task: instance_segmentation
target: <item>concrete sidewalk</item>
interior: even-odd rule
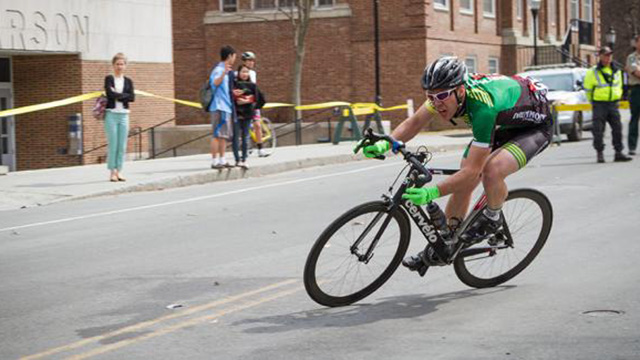
[[[211,156],[206,154],[151,160],[132,161],[126,163],[123,172],[128,181],[114,183],[108,181],[108,172],[104,164],[40,170],[13,172],[0,177],[0,210],[5,210],[44,205],[62,201],[139,191],[151,191],[213,182],[261,176],[315,166],[343,163],[363,159],[362,154],[352,155],[353,142],[344,142],[338,145],[320,144],[298,146],[278,147],[272,156],[264,158],[252,157],[248,159],[249,171],[238,168],[219,170],[211,170]],[[470,134],[465,131],[451,131],[438,133],[422,133],[407,144],[410,149],[424,144],[433,152],[461,149],[470,142]],[[227,160],[234,158],[231,153],[227,153]]]

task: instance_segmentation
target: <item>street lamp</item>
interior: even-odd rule
[[[375,102],[377,105],[381,105],[380,82],[380,63],[379,30],[379,11],[378,13],[379,0],[373,0],[374,20],[374,38],[375,76]]]
[[[534,65],[536,66],[538,65],[537,48],[537,40],[538,36],[537,32],[537,19],[541,4],[542,0],[531,0],[530,2],[530,6],[532,14],[533,19],[534,47]]]
[[[612,49],[613,49],[616,41],[616,33],[612,25],[609,29],[608,31],[605,35],[605,39],[608,46]]]

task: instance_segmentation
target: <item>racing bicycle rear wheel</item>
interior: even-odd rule
[[[389,210],[387,204],[381,200],[363,204],[350,210],[338,218],[324,230],[313,246],[308,256],[304,271],[304,282],[307,293],[313,300],[322,305],[332,307],[349,305],[370,295],[387,281],[398,267],[408,248],[410,236],[410,226],[406,213],[398,207]],[[378,241],[373,241],[380,234]]]
[[[503,218],[513,243],[508,240],[501,244],[489,244],[486,240],[463,249],[454,260],[454,268],[457,276],[466,285],[477,288],[483,288],[496,286],[510,280],[526,268],[535,258],[545,244],[551,230],[553,217],[551,204],[547,197],[539,191],[530,189],[517,189],[509,192],[507,199],[502,208]],[[468,224],[472,224],[482,212],[477,212],[474,218]]]

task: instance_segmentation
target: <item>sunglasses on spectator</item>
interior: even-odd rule
[[[455,90],[456,89],[451,89],[435,94],[427,94],[428,101],[435,102],[436,100],[440,102],[444,101],[450,97],[451,95]]]

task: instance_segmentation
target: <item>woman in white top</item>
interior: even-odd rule
[[[124,72],[127,64],[127,59],[124,54],[118,53],[113,58],[112,62],[114,74],[106,76],[104,85],[107,96],[107,103],[105,117],[105,130],[108,144],[107,165],[110,172],[110,181],[114,182],[127,180],[121,174],[127,145],[129,125],[129,103],[135,100],[133,83],[130,78],[124,76]]]

